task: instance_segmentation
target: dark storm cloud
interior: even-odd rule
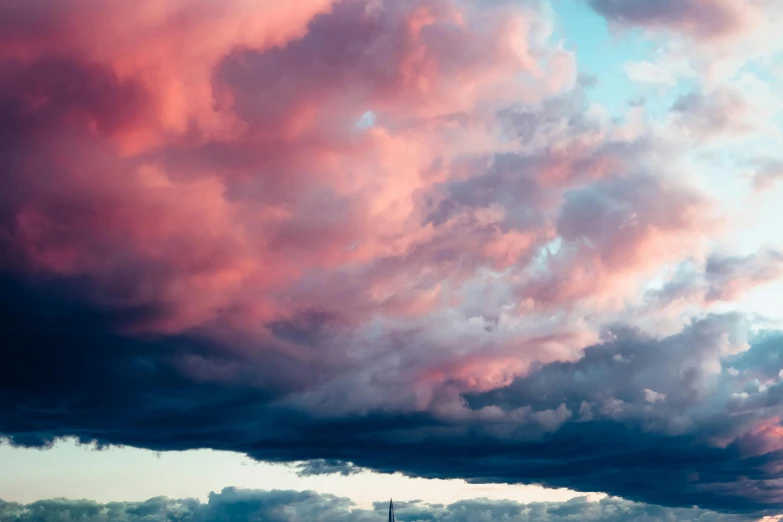
[[[736,315],[701,317],[676,335],[644,334],[621,322],[608,329],[605,341],[581,351],[616,309],[602,301],[631,298],[662,266],[695,255],[713,232],[711,199],[664,168],[684,153],[650,131],[619,125],[589,106],[576,83],[574,55],[541,39],[551,24],[532,2],[456,0],[302,0],[294,3],[193,1],[128,3],[63,0],[0,3],[0,435],[19,445],[45,447],[60,437],[161,450],[208,448],[241,452],[261,460],[302,463],[302,473],[352,473],[357,467],[434,478],[461,478],[476,482],[531,483],[609,493],[647,502],[739,512],[768,512],[781,506],[780,388],[774,355],[781,338],[767,334],[738,361],[750,326]],[[690,19],[693,4],[594,2],[597,9],[636,21]],[[720,286],[738,278],[757,283],[771,259],[713,262],[706,277]],[[239,518],[255,513],[255,494],[230,490],[201,511],[227,503]],[[128,517],[167,512],[168,500],[118,508]],[[515,517],[519,506],[485,507],[482,516],[458,503],[459,516]],[[298,502],[320,510],[323,498],[283,492],[275,507]],[[570,504],[541,509],[546,516],[582,512]],[[369,109],[376,115],[375,127],[360,130],[355,123]],[[107,507],[83,505],[72,511],[93,516]],[[685,103],[690,110],[713,107],[695,99]],[[341,518],[346,502],[331,498]]]
[[[159,497],[142,502],[114,502],[102,504],[85,500],[56,499],[38,501],[25,505],[0,501],[0,522],[56,522],[67,519],[72,522],[226,522],[256,520],[272,522],[314,521],[331,522],[369,522],[383,519],[389,503],[377,502],[372,510],[358,508],[347,499],[310,492],[245,490],[226,487],[221,493],[211,493],[207,504],[193,499],[174,499]],[[665,520],[672,522],[738,522],[747,518],[696,509],[673,509],[634,503],[612,498],[592,502],[583,496],[566,502],[537,502],[525,504],[509,501],[477,500],[464,500],[448,505],[432,505],[418,501],[395,503],[395,516],[402,522],[503,522],[508,521],[531,522],[564,522],[576,520],[587,522],[623,522],[627,521],[650,522]]]
[[[258,408],[274,397],[298,387],[306,378],[305,367],[297,364],[293,374],[287,374],[285,368],[291,366],[280,359],[265,370],[252,366],[252,376],[245,374],[247,379],[263,381],[264,387],[212,384],[185,377],[182,370],[194,361],[206,366],[225,367],[248,366],[250,361],[239,353],[227,353],[224,348],[196,336],[125,336],[114,333],[125,325],[157,310],[147,307],[96,307],[83,296],[93,281],[86,279],[29,282],[4,276],[0,277],[0,328],[3,362],[0,369],[2,416],[0,431],[9,435],[18,444],[37,446],[45,445],[79,425],[77,436],[102,441],[115,429],[122,431],[133,425],[139,430],[126,443],[169,449],[177,446],[175,432],[191,432],[186,446],[208,446],[233,423],[229,418],[247,407]]]
[[[780,349],[781,336],[765,337],[734,365],[744,373],[737,378],[717,362],[726,354],[725,336],[733,336],[740,317],[714,317],[694,325],[681,334],[660,340],[620,326],[607,332],[607,343],[587,349],[579,362],[546,364],[506,388],[466,397],[474,412],[491,407],[503,409],[509,416],[448,419],[433,413],[380,413],[324,418],[271,401],[304,385],[279,374],[280,367],[244,386],[236,381],[198,382],[175,371],[180,358],[230,358],[227,352],[196,338],[163,335],[140,340],[111,334],[108,330],[139,311],[97,309],[73,297],[79,291],[59,285],[22,284],[4,279],[1,296],[3,348],[0,430],[18,444],[39,446],[65,434],[109,444],[127,444],[161,450],[205,447],[240,451],[262,460],[289,462],[322,459],[305,468],[307,473],[352,471],[355,466],[432,478],[463,478],[476,482],[540,483],[546,486],[605,491],[632,499],[675,506],[697,505],[728,511],[765,511],[777,505],[775,482],[779,475],[766,465],[781,458],[779,449],[763,446],[763,438],[746,437],[721,448],[707,442],[712,439],[731,438],[758,415],[744,408],[731,395],[744,390],[743,374],[781,364],[762,355]],[[778,393],[756,390],[744,400],[758,408],[779,408]],[[238,354],[228,362],[244,364]]]

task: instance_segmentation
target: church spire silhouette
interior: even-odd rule
[[[389,509],[388,522],[396,522],[394,512],[393,502],[391,498],[390,500]]]

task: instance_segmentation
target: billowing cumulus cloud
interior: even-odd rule
[[[709,306],[780,278],[780,254],[773,249],[742,257],[712,251],[733,216],[691,176],[692,134],[707,134],[717,125],[730,135],[732,110],[746,107],[728,91],[707,90],[681,98],[666,126],[650,124],[641,106],[616,119],[588,100],[589,81],[579,75],[575,56],[554,39],[551,15],[542,2],[483,2],[476,0],[316,0],[298,3],[193,0],[102,3],[64,0],[4,3],[0,8],[0,404],[0,434],[18,445],[46,446],[59,437],[164,450],[210,448],[238,451],[269,462],[303,462],[302,474],[351,473],[360,468],[480,482],[538,483],[674,506],[766,513],[782,505],[779,378],[781,334],[759,331],[752,317],[709,313]],[[593,2],[638,22],[691,16],[681,8]],[[696,277],[650,284],[671,266],[692,267]],[[673,318],[669,304],[687,300],[693,317]],[[719,9],[708,23],[726,26]]]
[[[165,497],[156,497],[143,502],[114,502],[103,504],[87,501],[59,499],[44,500],[24,505],[0,501],[0,522],[52,522],[65,519],[80,522],[122,521],[131,522],[163,522],[173,520],[188,522],[267,520],[272,522],[320,520],[361,522],[383,519],[389,503],[377,502],[372,509],[363,509],[356,506],[348,499],[309,492],[248,490],[225,488],[222,492],[210,494],[208,502],[204,503],[196,499],[173,499]],[[742,517],[695,509],[671,509],[608,498],[594,503],[581,496],[565,503],[543,502],[522,504],[510,501],[464,500],[448,505],[433,505],[420,501],[394,503],[396,518],[403,522],[430,521],[459,522],[516,520],[527,522],[554,522],[576,520],[595,522],[618,522],[628,520],[650,521],[667,520],[674,522],[728,522],[748,520]]]

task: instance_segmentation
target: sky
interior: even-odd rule
[[[377,520],[395,497],[399,521],[777,521],[783,512],[783,251],[778,225],[783,217],[783,38],[783,4],[775,0],[139,0],[8,0],[0,9],[0,522],[84,522]]]

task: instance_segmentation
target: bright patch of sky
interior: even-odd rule
[[[111,448],[99,450],[65,439],[49,450],[22,449],[0,444],[0,491],[4,500],[26,503],[49,498],[88,498],[99,502],[120,501],[140,501],[159,496],[175,498],[198,498],[205,502],[209,493],[231,486],[243,488],[269,490],[277,489],[308,490],[350,498],[360,507],[370,508],[373,502],[393,494],[395,500],[404,501],[423,499],[430,503],[449,503],[466,498],[508,499],[522,502],[545,501],[564,501],[584,494],[562,489],[556,490],[533,486],[490,484],[469,484],[463,481],[408,478],[398,474],[388,475],[366,472],[351,476],[329,475],[300,477],[294,467],[276,464],[260,463],[236,453],[207,450],[157,453],[152,451],[132,448]]]
[[[660,42],[639,30],[610,31],[606,20],[590,9],[585,1],[578,0],[560,0],[553,3],[556,18],[553,39],[565,41],[565,47],[575,53],[580,74],[597,82],[586,93],[588,101],[604,107],[613,117],[627,119],[629,106],[642,104],[646,118],[654,124],[661,124],[671,118],[671,108],[681,96],[700,90],[699,78],[691,72],[686,56],[674,58],[666,53]],[[768,119],[766,128],[761,133],[718,141],[690,157],[687,167],[694,175],[694,180],[723,204],[734,207],[743,220],[737,227],[737,232],[722,239],[723,247],[730,249],[737,255],[751,254],[764,246],[783,246],[775,240],[781,219],[779,204],[783,189],[778,189],[766,194],[752,194],[752,160],[758,157],[781,157],[783,114],[779,106],[783,93],[780,81],[783,77],[780,54],[750,62],[739,69],[734,76],[733,83],[757,102]],[[722,305],[718,308],[737,309],[766,316],[779,308],[778,303],[783,291],[783,283],[761,287],[751,292],[738,302]],[[654,288],[664,281],[651,281],[649,288]],[[772,315],[783,318],[782,312]]]
[[[676,98],[692,88],[695,83],[691,80],[680,81],[660,77],[661,71],[653,64],[660,50],[657,43],[647,38],[639,31],[624,31],[613,35],[608,29],[607,22],[588,7],[585,2],[578,0],[559,0],[553,3],[556,17],[554,39],[564,39],[566,48],[575,53],[581,74],[592,78],[597,82],[594,88],[588,89],[588,100],[602,105],[614,116],[623,116],[629,105],[643,99],[648,112],[653,116],[665,115]],[[643,83],[635,80],[657,79]]]
[[[369,129],[375,125],[376,119],[375,113],[372,111],[366,111],[356,123],[356,127],[361,130]]]

